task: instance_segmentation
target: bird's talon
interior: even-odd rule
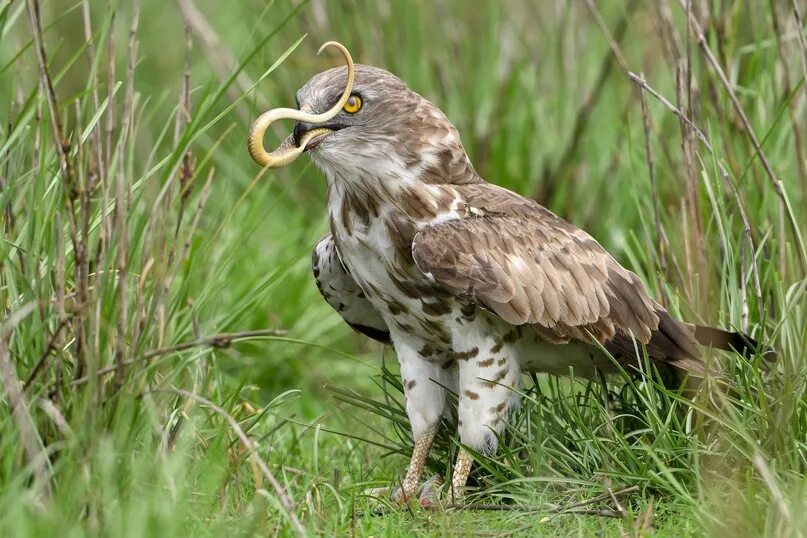
[[[417,498],[417,496],[419,489],[415,489],[414,491],[406,491],[406,488],[400,487],[391,488],[389,497],[392,502],[398,506],[402,507],[408,504],[410,500]]]
[[[424,483],[421,489],[419,499],[420,504],[422,507],[429,508],[434,507],[440,499],[440,493],[446,483],[440,475],[434,475]]]

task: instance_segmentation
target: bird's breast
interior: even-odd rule
[[[429,346],[433,349],[449,348],[451,344],[451,322],[461,315],[459,302],[453,295],[438,287],[418,270],[412,258],[411,246],[413,237],[419,230],[417,223],[395,212],[384,212],[358,225],[356,215],[346,214],[339,205],[331,211],[331,230],[345,268],[384,319],[392,332],[400,336],[417,340],[421,347]]]

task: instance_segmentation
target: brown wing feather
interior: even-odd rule
[[[632,335],[646,344],[660,324],[655,305],[636,275],[620,266],[592,237],[535,203],[499,187],[486,184],[465,186],[461,191],[476,215],[469,218],[449,221],[423,229],[413,240],[413,255],[418,267],[456,295],[470,299],[492,311],[508,322],[517,325],[535,325],[541,334],[555,341],[581,340],[590,341],[589,333],[601,341],[608,341],[617,334]]]

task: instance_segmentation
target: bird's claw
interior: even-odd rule
[[[439,501],[441,492],[445,483],[444,479],[439,475],[435,475],[426,481],[422,485],[419,497],[419,503],[422,508],[433,508]]]
[[[411,491],[406,491],[403,486],[393,487],[384,487],[368,489],[364,493],[369,496],[380,498],[387,497],[397,506],[404,506],[412,500],[416,500],[419,505],[424,508],[433,508],[438,504],[445,482],[443,478],[438,475],[434,475]]]

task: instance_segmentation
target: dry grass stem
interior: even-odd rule
[[[612,35],[602,15],[595,5],[594,0],[585,0],[586,5],[599,28],[608,43],[611,53],[622,71],[626,73],[629,69],[627,60],[622,52],[618,42]],[[617,35],[622,35],[627,27],[627,19],[623,18],[625,29],[620,26]],[[628,9],[629,14],[633,9]]]
[[[33,471],[36,491],[45,499],[49,499],[52,495],[49,472],[50,461],[45,447],[36,428],[14,367],[11,363],[8,347],[8,342],[11,332],[15,326],[35,309],[35,304],[28,304],[17,311],[3,323],[0,333],[0,382],[9,404],[29,464]]]
[[[695,136],[713,157],[723,179],[731,191],[743,223],[744,231],[751,255],[751,273],[754,284],[760,319],[763,319],[763,302],[761,285],[756,264],[756,251],[753,240],[754,232],[741,195],[725,167],[717,157],[709,141],[702,131],[673,104],[650,86],[641,76],[628,72],[627,76],[633,82],[660,102],[669,110],[689,126]]]
[[[216,335],[187,342],[164,348],[152,350],[124,362],[123,366],[128,366],[140,362],[171,353],[183,351],[191,348],[208,346],[216,348],[221,348],[229,346],[233,342],[243,340],[272,336],[282,336],[286,334],[286,330],[274,329],[246,331],[233,333],[221,333]],[[104,375],[116,371],[118,367],[117,364],[98,369],[95,375]],[[82,378],[76,379],[71,383],[75,386],[87,383],[90,379],[88,375]]]
[[[798,5],[797,0],[792,0],[793,14],[797,24],[796,34],[803,54],[801,63],[802,69],[802,79],[803,83],[802,88],[802,92],[807,96],[807,38],[804,37],[805,27],[800,10]]]
[[[175,0],[184,18],[201,41],[210,64],[221,81],[226,80],[236,68],[237,62],[229,50],[222,46],[219,36],[202,12],[197,8],[191,0]],[[237,88],[228,88],[227,93],[231,100],[235,101],[239,99],[241,94],[249,92],[256,85],[243,70],[236,76],[235,81]],[[251,119],[246,112],[236,108],[235,113],[239,115],[244,123],[249,124]],[[269,106],[260,95],[256,94],[258,108],[264,109]]]
[[[790,67],[789,52],[782,38],[785,30],[779,16],[776,0],[770,0],[770,8],[780,62],[782,69],[783,85],[782,89],[783,97],[788,101],[788,109],[794,140],[796,159],[796,168],[802,184],[803,191],[807,193],[807,161],[805,157],[805,142],[799,125],[798,94],[792,90],[792,77]],[[803,35],[799,31],[799,35],[803,38]],[[803,83],[807,83],[806,77]]]
[[[771,472],[767,464],[760,454],[756,453],[753,457],[753,464],[759,474],[766,485],[774,501],[774,505],[784,520],[788,522],[792,521],[790,510],[788,507],[781,490]]]
[[[231,428],[236,434],[245,450],[249,453],[252,463],[258,467],[263,475],[272,487],[283,507],[297,535],[306,536],[306,532],[294,511],[294,502],[259,455],[255,446],[236,420],[222,408],[211,401],[201,396],[182,389],[171,388],[170,391],[208,407],[225,419]]]
[[[803,272],[807,272],[807,251],[803,242],[799,226],[790,208],[783,190],[781,181],[777,178],[769,161],[740,102],[732,85],[718,61],[712,52],[709,46],[700,24],[693,14],[688,11],[689,24],[694,32],[696,41],[703,55],[714,71],[730,99],[755,150],[756,154],[759,158],[774,190],[780,199],[780,212],[785,215],[793,232],[799,251],[798,259]],[[685,8],[684,0],[679,0]]]
[[[538,513],[546,513],[551,516],[568,515],[587,515],[610,518],[625,518],[625,512],[617,498],[626,497],[638,491],[639,486],[633,486],[616,491],[609,490],[605,493],[585,500],[547,510],[546,506],[536,505],[504,504],[470,503],[464,504],[436,505],[432,508],[437,510],[444,509],[466,511],[504,511]],[[608,500],[613,501],[618,509],[593,509],[585,507]],[[372,512],[372,515],[384,515],[384,510]]]
[[[122,387],[124,380],[124,368],[127,358],[127,334],[129,329],[128,254],[129,245],[126,221],[128,209],[129,187],[126,177],[126,149],[129,138],[134,111],[134,69],[137,59],[137,43],[136,36],[139,19],[140,0],[134,0],[131,26],[129,34],[127,76],[123,110],[121,118],[121,130],[118,149],[118,166],[115,199],[115,226],[117,241],[118,301],[117,338],[115,357],[116,368],[115,373],[115,383],[118,388]],[[93,371],[90,376],[96,375]]]
[[[59,161],[61,175],[64,182],[66,213],[70,227],[70,233],[76,260],[76,280],[80,288],[82,280],[81,267],[85,265],[85,261],[81,256],[86,253],[85,245],[79,235],[75,202],[81,188],[76,181],[75,173],[71,157],[71,144],[64,131],[60,109],[49,68],[42,27],[40,4],[38,0],[26,0],[26,6],[34,42],[34,47],[38,64],[40,85],[44,92],[48,106],[51,127]],[[80,366],[79,369],[87,369],[86,332],[81,311],[84,305],[81,301],[87,298],[81,294],[87,290],[79,288],[79,315],[76,320],[76,328],[75,347]]]
[[[645,137],[645,153],[650,181],[656,236],[657,249],[658,251],[657,257],[662,274],[668,277],[667,270],[666,252],[667,248],[665,236],[661,226],[660,217],[658,195],[651,139],[651,127],[647,101],[644,88],[640,88],[640,93],[643,124],[643,129]],[[666,295],[662,295],[662,300],[665,306],[667,302]],[[659,282],[659,289],[661,289],[661,283]]]
[[[47,344],[40,357],[34,365],[24,383],[23,390],[26,391],[31,385],[45,365],[49,356],[54,352],[59,350],[62,330],[69,324],[69,318],[65,316],[59,322],[56,329]]]

